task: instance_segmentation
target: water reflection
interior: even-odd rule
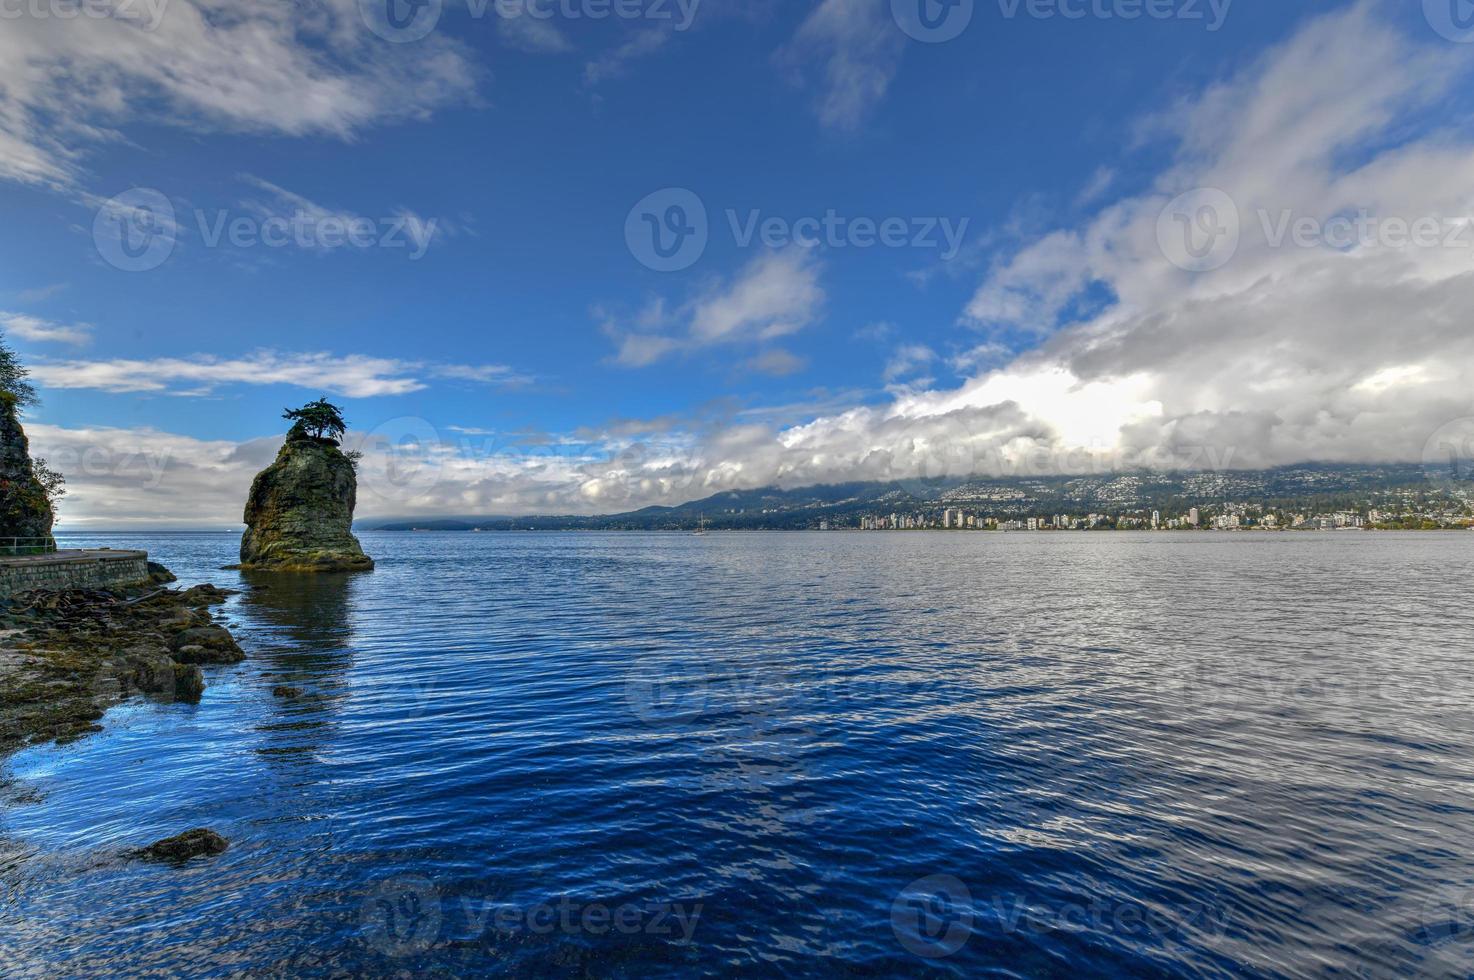
[[[269,737],[257,752],[267,758],[313,757],[322,742],[330,739],[334,713],[348,694],[348,679],[353,660],[351,607],[354,587],[352,575],[294,575],[250,572],[241,573],[245,590],[240,609],[249,624],[246,640],[254,660],[263,665],[262,684],[278,707],[259,728]]]

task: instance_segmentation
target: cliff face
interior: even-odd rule
[[[50,501],[35,474],[30,455],[28,441],[17,415],[17,406],[13,397],[0,394],[0,538],[19,538],[42,539],[33,544],[51,543],[54,515]],[[0,541],[0,546],[9,546],[11,541]]]
[[[291,439],[283,447],[274,463],[255,478],[243,518],[248,527],[241,544],[241,564],[246,569],[314,572],[370,570],[374,565],[350,530],[356,501],[356,475],[352,462],[335,445],[315,440]]]

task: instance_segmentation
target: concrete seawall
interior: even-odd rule
[[[140,551],[65,551],[49,554],[0,558],[0,599],[31,590],[60,590],[116,588],[143,584],[149,580],[147,553]]]

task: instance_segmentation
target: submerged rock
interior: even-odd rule
[[[305,693],[303,689],[299,687],[284,685],[273,687],[272,693],[276,697],[287,700],[293,700],[301,698]]]
[[[217,833],[207,829],[196,829],[155,843],[137,852],[140,857],[151,860],[174,862],[183,862],[200,856],[214,856],[225,853],[229,847],[229,842]]]
[[[287,439],[275,462],[255,478],[245,510],[246,531],[241,544],[241,565],[248,570],[310,572],[363,571],[372,569],[375,562],[364,553],[351,528],[357,488],[354,462],[329,440],[297,437]]]
[[[14,395],[0,391],[0,538],[32,539],[35,545],[53,545],[52,531],[54,520],[52,504],[36,473],[29,449],[29,443],[18,417],[18,404]]]

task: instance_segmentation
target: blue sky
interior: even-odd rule
[[[35,370],[45,401],[28,419],[37,447],[74,475],[65,517],[80,523],[234,520],[252,468],[270,458],[282,408],[327,393],[342,404],[372,454],[410,431],[428,435],[411,457],[435,474],[364,500],[368,514],[611,511],[745,486],[985,470],[1028,440],[1059,468],[1071,448],[1110,454],[1195,445],[1231,449],[1244,466],[1314,459],[1417,458],[1434,429],[1461,416],[1457,379],[1385,353],[1352,359],[1308,389],[1259,391],[1281,368],[1213,357],[1212,343],[1365,349],[1363,323],[1307,324],[1291,270],[1322,261],[1364,287],[1369,261],[1406,265],[1410,252],[1379,241],[1331,249],[1242,249],[1223,270],[1165,268],[1160,281],[1136,281],[1134,221],[1195,186],[1225,186],[1258,236],[1257,205],[1326,219],[1359,206],[1412,219],[1467,215],[1469,182],[1428,198],[1424,167],[1450,173],[1468,141],[1467,102],[1457,87],[1471,49],[1414,4],[1181,0],[1152,7],[1165,16],[1120,19],[1132,0],[1053,6],[977,1],[957,38],[928,44],[903,30],[906,0],[696,4],[687,30],[674,3],[600,21],[570,17],[598,0],[563,0],[546,19],[448,3],[427,37],[397,44],[370,31],[375,4],[335,0],[241,12],[215,0],[140,0],[121,9],[156,21],[62,19],[56,1],[7,22],[0,59],[0,195],[11,233],[0,237],[0,327]],[[651,195],[662,221],[674,187],[692,192],[709,217],[709,241],[687,269],[653,271],[625,235],[633,207]],[[1436,278],[1463,298],[1463,269],[1440,247],[1376,295],[1447,341],[1450,297],[1408,299],[1398,290]],[[166,258],[143,270],[118,269],[117,231],[160,195],[174,211]],[[827,217],[891,222],[893,242],[866,245],[863,222],[809,248],[787,236]],[[1366,383],[1367,399],[1415,382],[1429,403],[1397,419],[1375,404],[1332,405],[1336,394]],[[1237,320],[1186,317],[1267,277],[1279,284]],[[273,217],[308,229],[282,248],[257,242]],[[776,237],[743,243],[731,226],[772,219]],[[364,226],[363,245],[323,246],[350,219]]]

